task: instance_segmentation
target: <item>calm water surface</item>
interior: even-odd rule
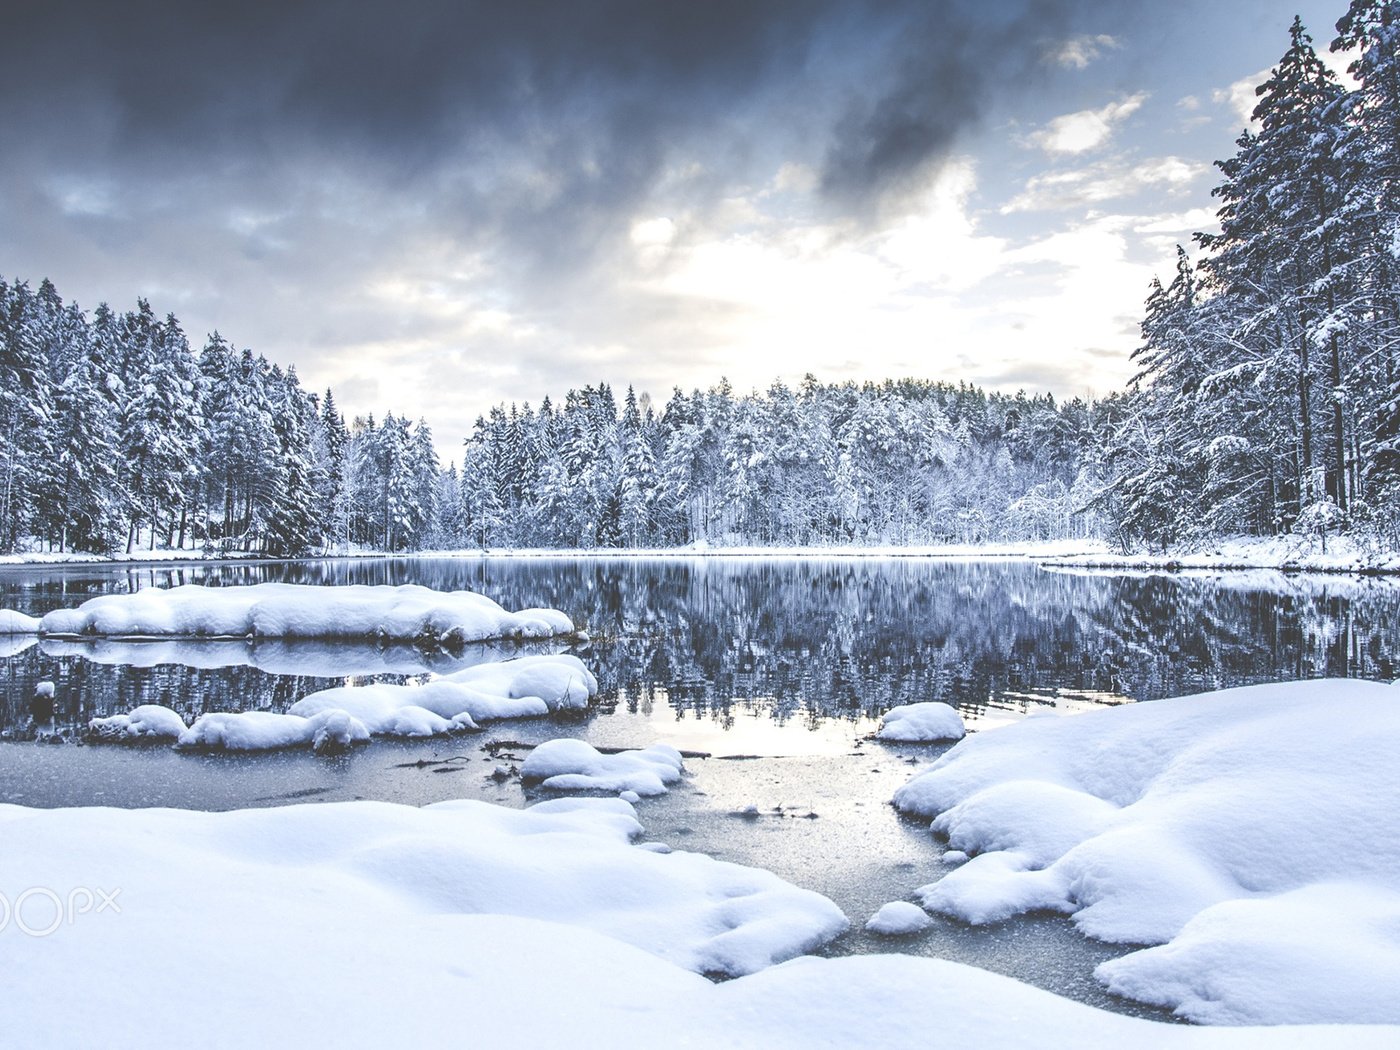
[[[769,869],[833,898],[856,926],[830,950],[837,953],[899,950],[974,963],[1100,1006],[1152,1017],[1160,1014],[1108,996],[1091,977],[1094,964],[1128,949],[1085,941],[1063,918],[1040,916],[972,930],[941,918],[927,935],[893,941],[865,935],[858,927],[878,906],[942,875],[941,844],[887,805],[893,791],[943,747],[881,744],[867,739],[881,713],[896,704],[935,699],[956,705],[975,730],[1048,709],[1060,713],[1256,682],[1320,676],[1400,676],[1400,585],[1395,580],[1267,574],[1099,575],[1048,571],[1026,562],[901,559],[460,559],[340,560],[269,564],[0,569],[0,606],[36,615],[104,593],[189,583],[402,583],[481,591],[510,608],[544,605],[562,609],[591,634],[591,642],[571,647],[598,675],[602,694],[588,716],[499,722],[480,735],[425,741],[380,741],[334,760],[299,751],[241,756],[181,754],[164,747],[127,748],[0,742],[0,801],[34,805],[157,805],[212,809],[365,798],[420,804],[461,796],[521,807],[538,796],[492,771],[518,764],[534,742],[573,735],[601,746],[641,746],[660,740],[712,756],[687,761],[688,777],[672,794],[638,806],[650,838]],[[164,703],[191,719],[208,710],[284,709],[309,691],[349,681],[405,681],[523,652],[563,651],[562,645],[473,646],[455,654],[413,648],[266,642],[40,642],[0,637],[0,732],[22,736],[34,682],[56,681],[62,722],[72,726],[144,703]],[[739,816],[752,803],[760,817]]]

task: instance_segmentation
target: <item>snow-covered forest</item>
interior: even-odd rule
[[[663,406],[601,383],[534,406],[499,405],[478,421],[458,464],[440,467],[427,424],[391,414],[346,422],[333,400],[303,391],[296,375],[214,335],[195,353],[173,314],[161,321],[144,300],[126,314],[65,304],[52,283],[0,282],[0,549],[130,550],[139,545],[291,554],[340,548],[629,547],[711,542],[776,545],[961,543],[1091,536],[1153,547],[1229,534],[1362,530],[1394,545],[1400,530],[1400,38],[1388,4],[1353,4],[1332,47],[1354,54],[1352,90],[1329,71],[1296,20],[1289,48],[1258,93],[1255,128],[1240,135],[1236,155],[1219,162],[1220,233],[1199,235],[1196,261],[1180,249],[1174,276],[1151,286],[1130,388],[1098,401],[996,393],[947,381],[773,385],[764,393],[737,394],[726,382],[687,394],[677,388]]]

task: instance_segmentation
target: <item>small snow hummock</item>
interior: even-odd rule
[[[188,728],[179,714],[169,708],[158,705],[141,705],[125,714],[119,714],[104,718],[94,718],[89,723],[89,729],[99,740],[155,740],[160,739],[177,740]]]
[[[1169,1007],[1188,1019],[1212,1024],[1400,1023],[1400,835],[1388,834],[1400,809],[1400,768],[1393,744],[1400,739],[1400,696],[1388,685],[1344,678],[1258,686],[1102,710],[1065,718],[1037,718],[968,738],[898,790],[893,802],[904,813],[928,817],[953,848],[977,854],[917,894],[924,907],[978,924],[1040,909],[1070,913],[1083,933],[1110,942],[1156,945],[1101,964],[1095,973],[1114,993]]]
[[[521,766],[521,777],[526,783],[538,781],[542,788],[559,791],[584,791],[633,792],[639,796],[654,796],[667,793],[669,784],[679,782],[683,770],[682,757],[674,748],[663,744],[611,754],[603,754],[585,742],[568,737],[546,742],[536,747]]]
[[[407,640],[449,646],[493,639],[543,639],[572,633],[575,627],[564,613],[550,609],[527,609],[512,614],[484,595],[465,591],[442,592],[415,585],[391,586],[318,586],[275,583],[216,588],[188,584],[170,589],[147,588],[132,594],[110,594],[92,598],[75,609],[51,611],[39,621],[38,631],[45,636],[164,636]]]
[[[893,708],[883,715],[876,738],[899,742],[928,742],[961,740],[967,734],[962,718],[954,708],[947,704],[939,702],[922,702]]]
[[[22,635],[38,633],[41,622],[39,618],[32,617],[9,609],[0,609],[0,634],[18,634]]]
[[[884,904],[865,925],[866,930],[879,935],[894,936],[907,935],[921,932],[932,925],[932,921],[922,908],[903,900]]]

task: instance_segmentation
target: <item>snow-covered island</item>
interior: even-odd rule
[[[576,626],[559,610],[535,608],[510,613],[484,595],[469,591],[442,592],[416,585],[327,587],[265,582],[252,586],[147,588],[131,594],[105,594],[88,600],[77,608],[51,611],[39,620],[37,631],[42,636],[160,637],[399,640],[446,646],[498,639],[542,639],[573,634]]]

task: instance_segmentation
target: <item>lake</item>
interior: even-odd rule
[[[493,779],[544,739],[575,735],[599,746],[642,746],[659,740],[711,756],[691,759],[683,786],[638,808],[650,838],[759,866],[836,899],[857,926],[832,951],[904,950],[968,961],[1103,1007],[1160,1016],[1107,995],[1089,975],[1095,963],[1127,949],[1085,941],[1063,918],[1040,916],[973,930],[943,919],[921,937],[891,943],[858,930],[873,909],[939,877],[942,845],[887,804],[893,790],[945,748],[870,741],[880,713],[898,704],[937,699],[957,706],[974,732],[1037,713],[1059,714],[1258,682],[1322,676],[1397,677],[1400,658],[1400,580],[1263,573],[1149,575],[1056,571],[1014,559],[937,561],[915,558],[468,558],[0,568],[0,606],[36,615],[103,593],[191,583],[219,586],[274,581],[325,584],[411,583],[483,592],[509,608],[552,606],[567,612],[591,637],[572,648],[598,676],[601,694],[587,716],[497,723],[478,735],[419,741],[379,741],[333,760],[298,751],[238,756],[185,754],[162,747],[48,746],[21,739],[0,740],[0,801],[34,805],[162,805],[213,809],[363,797],[418,804],[464,796],[520,807],[538,796],[513,778]],[[404,681],[522,652],[565,651],[561,644],[471,646],[450,653],[395,646],[268,642],[86,642],[0,638],[0,733],[23,738],[33,684],[49,678],[58,686],[59,723],[73,726],[147,702],[170,706],[187,719],[215,710],[282,710],[311,691],[348,682]]]

